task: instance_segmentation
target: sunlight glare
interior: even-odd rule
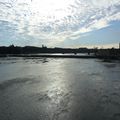
[[[72,13],[71,12],[70,6],[73,1],[74,0],[33,0],[31,3],[31,11],[35,14],[40,17],[42,17],[46,18],[47,22],[49,19],[55,20],[59,20]]]

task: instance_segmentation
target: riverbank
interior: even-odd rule
[[[68,54],[67,55],[63,54],[59,55],[61,54],[1,54],[0,57],[40,57],[53,58],[98,58],[94,55],[78,55],[76,54],[77,55],[72,54],[74,55]]]
[[[99,58],[97,59],[111,60],[120,60],[120,56],[112,55],[103,55],[99,54],[95,55],[94,54],[90,55],[84,54],[85,55],[77,54],[0,54],[0,57],[20,57],[35,58],[42,58],[40,57],[45,58],[81,58],[85,59],[83,58],[88,59],[94,59]]]

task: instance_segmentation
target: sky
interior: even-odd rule
[[[12,44],[19,46],[42,46],[42,43],[48,47],[70,47],[74,48],[85,47],[98,47],[103,48],[110,47],[108,48],[114,47],[118,47],[120,40],[120,0],[0,0],[0,46],[8,46]]]

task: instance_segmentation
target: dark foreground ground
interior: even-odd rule
[[[101,61],[96,59],[56,59],[52,58],[48,59],[42,58],[37,59],[25,58],[0,58],[0,120],[120,120],[120,64],[118,61],[110,62],[111,63]]]

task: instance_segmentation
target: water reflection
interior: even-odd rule
[[[0,64],[0,70],[2,74],[0,74],[1,79],[5,82],[0,84],[0,88],[5,88],[0,90],[0,107],[1,105],[0,113],[0,117],[4,120],[9,120],[7,119],[13,120],[15,117],[18,120],[34,119],[39,120],[75,120],[73,119],[82,120],[112,120],[119,119],[120,109],[120,79],[119,81],[120,76],[119,71],[120,73],[120,68],[119,63],[106,63],[99,61],[91,59],[46,59],[40,58],[42,59],[16,60],[14,61],[17,63],[13,63],[6,60],[9,64]],[[10,80],[6,82],[7,78],[11,78]],[[6,78],[5,74],[9,75]],[[42,62],[46,60],[48,62]],[[12,71],[9,70],[12,69]]]

